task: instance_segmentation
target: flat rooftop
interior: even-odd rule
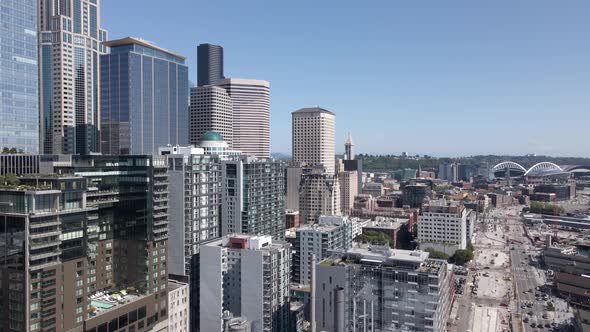
[[[133,37],[125,37],[125,38],[114,40],[103,42],[104,45],[108,47],[114,47],[127,45],[134,44],[153,49],[154,50],[162,52],[184,60],[186,59],[186,57],[157,46],[145,40],[139,38]]]
[[[401,226],[407,224],[410,220],[406,218],[379,218],[374,221],[368,220],[363,227],[364,228],[392,230],[399,229]]]
[[[414,271],[432,274],[438,274],[441,268],[446,268],[447,263],[443,260],[433,259],[429,259],[429,253],[421,250],[411,250],[391,249],[381,246],[359,245],[356,247],[349,249],[345,252],[338,253],[337,258],[328,258],[319,263],[323,266],[331,266],[353,264],[380,264],[392,266],[397,266],[401,269],[410,269]],[[399,265],[395,263],[404,263]]]

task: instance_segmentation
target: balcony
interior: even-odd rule
[[[32,221],[29,225],[30,228],[33,229],[45,227],[59,226],[61,223],[60,221],[56,220],[52,221],[40,222],[37,223],[33,222]]]
[[[31,260],[29,261],[34,261],[52,257],[57,256],[59,256],[61,252],[59,250],[55,250],[53,251],[44,253],[36,254],[30,254],[29,259]]]
[[[62,233],[60,232],[62,231],[56,230],[55,231],[39,233],[34,234],[30,234],[30,238],[33,239],[39,239],[52,236],[58,236]]]
[[[53,241],[51,241],[36,243],[31,242],[29,248],[30,246],[30,250],[33,250],[46,248],[55,246],[59,246],[61,242],[59,242],[61,241],[57,239]]]
[[[156,226],[164,226],[168,224],[168,220],[166,219],[154,219],[153,225]]]

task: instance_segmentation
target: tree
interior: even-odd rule
[[[392,241],[390,237],[381,232],[370,230],[366,230],[368,231],[363,231],[363,233],[359,238],[359,240],[363,242],[367,242],[374,245],[386,245],[391,247],[391,243]]]
[[[2,154],[8,154],[10,151],[11,150],[7,147],[3,147],[2,150]]]
[[[463,265],[470,261],[474,258],[473,252],[465,249],[458,249],[451,258],[451,261],[458,265]]]
[[[7,174],[3,176],[0,176],[0,185],[8,186],[12,186],[17,185],[20,183],[18,176],[17,176],[14,174]]]
[[[432,248],[427,248],[425,251],[429,253],[429,258],[440,259],[448,260],[449,258],[448,254],[445,253],[440,251],[437,251]]]

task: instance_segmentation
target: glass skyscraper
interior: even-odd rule
[[[101,148],[103,154],[155,154],[159,148],[167,145],[187,145],[189,141],[188,126],[189,121],[188,110],[188,68],[185,64],[185,58],[140,39],[125,38],[104,43],[111,49],[110,54],[102,55],[100,64],[101,76]]]
[[[0,149],[7,147],[31,153],[38,153],[38,73],[37,50],[37,0],[1,0],[0,6],[0,57]]]
[[[106,38],[106,31],[100,28],[100,0],[39,0],[39,40],[40,93],[41,119],[40,123],[41,147],[42,152],[50,154],[88,154],[99,150],[100,107],[99,92],[99,68],[98,64],[99,54],[106,52],[102,43]]]
[[[213,85],[224,78],[223,59],[223,50],[222,46],[206,43],[198,45],[197,50],[197,62],[198,76],[197,78],[198,86]]]

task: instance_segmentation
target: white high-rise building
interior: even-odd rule
[[[340,207],[340,185],[337,175],[327,173],[324,169],[314,169],[309,172],[302,175],[300,184],[299,195],[299,200],[300,222],[303,224],[313,224],[317,222],[319,216],[324,215],[329,216],[341,214]]]
[[[86,154],[99,151],[100,107],[100,73],[99,56],[107,51],[102,42],[107,40],[107,32],[100,28],[100,0],[39,0],[38,30],[39,50],[39,70],[40,139],[40,152],[51,154]]]
[[[223,312],[228,311],[234,316],[240,316],[251,322],[251,331],[255,332],[272,331],[288,331],[290,266],[291,262],[291,245],[286,242],[274,241],[268,236],[230,235],[201,247],[200,260],[201,269],[200,274],[200,331],[219,332],[223,331]]]
[[[211,131],[219,133],[228,144],[232,148],[233,140],[233,106],[231,98],[225,89],[220,87],[208,85],[196,87],[190,89],[190,104],[189,108],[190,128],[190,143],[193,145],[198,145],[201,139],[204,134]]]
[[[423,205],[421,212],[418,218],[418,240],[421,250],[425,250],[429,248],[439,251],[444,252],[449,255],[453,255],[457,249],[465,249],[467,245],[467,221],[468,211],[460,202],[442,200],[431,201]]]
[[[191,331],[190,326],[190,315],[189,310],[190,296],[190,292],[188,283],[181,282],[176,280],[168,279],[168,331],[187,332]]]
[[[231,98],[233,106],[233,148],[241,151],[245,154],[254,156],[260,158],[270,158],[270,82],[262,80],[233,78],[227,78],[218,82],[217,85],[225,89]]]
[[[308,166],[317,166],[321,165],[329,174],[335,174],[335,114],[327,110],[317,107],[314,108],[304,108],[292,113],[292,147],[293,161],[302,163]]]

